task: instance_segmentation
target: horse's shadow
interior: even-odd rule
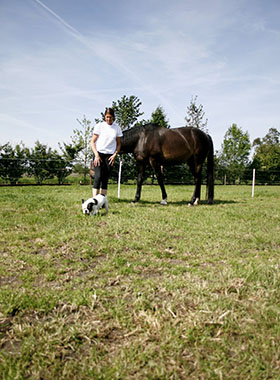
[[[134,202],[130,199],[125,199],[113,198],[114,202],[119,203],[131,204],[136,205],[142,206],[147,205],[156,205],[163,206],[157,201],[141,200],[137,202]],[[199,203],[200,206],[210,206],[214,207],[218,205],[233,204],[239,203],[239,202],[232,200],[221,200],[217,199],[219,200],[215,200],[213,204],[209,205],[207,200],[200,200]],[[169,201],[168,199],[168,202],[166,206],[170,205],[179,206],[188,206],[190,202],[186,200],[176,201]]]

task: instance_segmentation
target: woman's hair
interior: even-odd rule
[[[107,113],[108,114],[112,116],[115,121],[115,113],[113,109],[109,107],[107,107],[106,106],[104,115],[105,117]]]

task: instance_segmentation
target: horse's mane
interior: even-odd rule
[[[136,137],[138,137],[141,132],[149,132],[161,127],[159,125],[152,123],[148,123],[144,125],[137,125],[129,129],[123,130],[123,141],[127,141],[128,140],[133,139]]]

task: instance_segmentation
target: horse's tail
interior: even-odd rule
[[[214,147],[212,139],[210,135],[208,135],[209,143],[209,150],[207,158],[207,183],[208,203],[211,204],[212,204],[214,199]]]

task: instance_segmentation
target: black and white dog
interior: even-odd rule
[[[100,209],[104,207],[106,211],[106,215],[107,214],[109,209],[109,205],[108,201],[107,196],[100,194],[99,194],[94,197],[87,199],[89,200],[84,201],[84,199],[82,199],[82,208],[83,214],[88,215],[97,215]]]

